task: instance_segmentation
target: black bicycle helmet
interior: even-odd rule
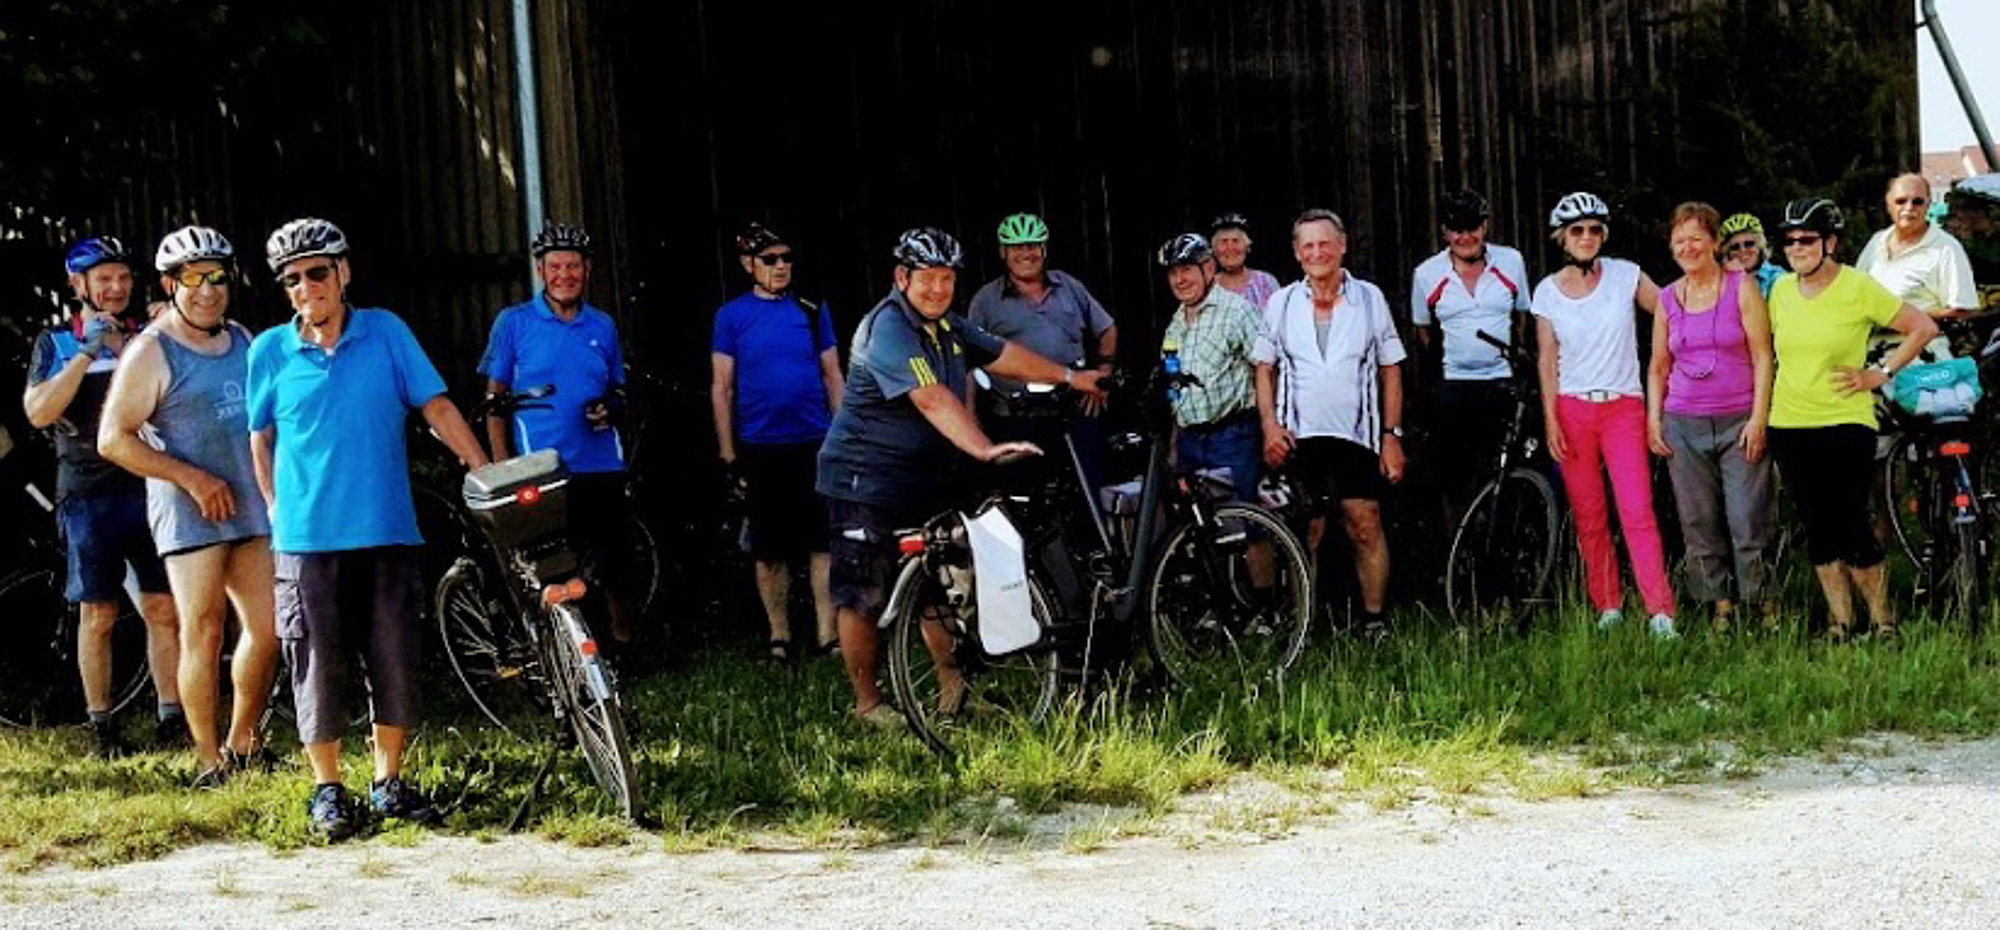
[[[1463,231],[1475,229],[1490,218],[1490,207],[1486,199],[1476,192],[1469,189],[1463,189],[1447,196],[1440,206],[1440,221],[1446,229]]]
[[[1822,235],[1839,235],[1844,229],[1845,222],[1842,212],[1832,200],[1822,197],[1802,197],[1791,201],[1785,206],[1779,228],[1784,231],[1801,230],[1816,232]]]
[[[288,263],[304,258],[316,256],[339,256],[348,253],[348,244],[341,230],[329,221],[315,218],[300,218],[286,223],[271,234],[266,243],[267,262],[272,272],[280,272]]]
[[[1177,235],[1161,246],[1157,253],[1156,260],[1160,266],[1170,268],[1181,265],[1195,264],[1209,259],[1212,255],[1212,250],[1208,239],[1197,233],[1189,232]]]
[[[920,227],[907,230],[901,234],[892,254],[900,265],[914,269],[944,267],[956,269],[961,267],[963,255],[961,246],[950,234],[933,227]]]
[[[734,245],[740,255],[755,255],[771,247],[785,243],[785,239],[779,234],[760,223],[753,221],[744,226],[735,236]]]
[[[1226,212],[1214,218],[1210,225],[1209,233],[1211,237],[1225,230],[1238,230],[1243,232],[1247,235],[1250,231],[1249,221],[1243,214],[1235,212]]]
[[[582,227],[560,223],[546,225],[535,237],[531,245],[531,255],[538,259],[553,251],[575,251],[588,258],[592,253],[592,238]]]

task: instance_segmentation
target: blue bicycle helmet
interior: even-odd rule
[[[130,252],[119,239],[111,236],[96,236],[83,239],[73,244],[66,254],[64,263],[67,274],[84,274],[98,265],[109,263],[131,264]]]

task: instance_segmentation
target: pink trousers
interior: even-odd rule
[[[1653,506],[1643,400],[1630,396],[1599,404],[1570,396],[1560,396],[1557,405],[1558,420],[1569,449],[1560,467],[1566,494],[1573,513],[1590,602],[1598,611],[1622,607],[1621,581],[1610,532],[1605,483],[1607,471],[1633,572],[1648,614],[1673,614],[1674,602]]]

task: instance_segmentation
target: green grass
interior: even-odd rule
[[[775,846],[837,850],[897,841],[982,847],[1028,841],[1032,819],[1070,804],[1102,805],[1156,818],[1186,794],[1250,773],[1293,797],[1236,818],[1288,827],[1297,817],[1331,808],[1312,799],[1327,790],[1379,807],[1397,807],[1422,794],[1450,803],[1498,791],[1528,798],[1588,796],[1614,784],[1746,777],[1770,757],[1822,752],[1860,734],[1892,730],[1928,737],[2000,731],[2000,636],[1977,639],[1912,623],[1902,644],[1829,647],[1787,635],[1695,636],[1661,645],[1631,631],[1605,636],[1573,624],[1518,636],[1466,637],[1447,630],[1410,629],[1379,649],[1321,637],[1286,681],[1249,700],[1228,692],[1178,694],[1138,687],[1086,705],[1072,701],[1044,725],[963,733],[956,755],[940,760],[907,734],[873,731],[848,720],[846,683],[831,661],[785,671],[731,655],[703,655],[681,670],[627,683],[643,739],[638,767],[647,813],[662,825],[652,841],[669,850]],[[285,850],[310,843],[302,812],[309,779],[297,766],[235,779],[220,791],[190,792],[188,755],[151,753],[107,763],[87,759],[83,732],[0,732],[0,861],[15,871],[57,861],[92,866],[147,857],[206,840],[251,840]],[[446,830],[484,839],[504,831],[542,759],[539,750],[485,727],[443,697],[412,749],[407,773],[452,807]],[[526,828],[554,840],[597,847],[644,837],[608,815],[579,758],[561,757]],[[1072,849],[1096,849],[1116,830],[1088,821],[1057,840]],[[365,789],[365,746],[349,744],[349,787]],[[422,840],[398,827],[374,841],[399,846]],[[515,889],[524,895],[562,892],[540,886]]]

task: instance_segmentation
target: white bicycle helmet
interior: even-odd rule
[[[348,244],[342,231],[329,221],[315,218],[300,218],[288,222],[272,233],[266,242],[266,257],[271,271],[278,272],[291,262],[305,257],[345,255],[348,251]]]
[[[891,254],[899,264],[914,269],[937,267],[959,268],[962,264],[962,250],[955,238],[941,230],[929,226],[905,230]]]
[[[213,228],[190,225],[169,234],[159,244],[155,258],[156,270],[165,273],[191,262],[204,260],[227,261],[234,257],[233,246],[225,236]]]
[[[1549,225],[1551,229],[1560,229],[1581,219],[1592,218],[1608,221],[1610,215],[1608,206],[1601,198],[1587,191],[1578,191],[1566,195],[1559,200],[1551,211],[1549,217]]]

